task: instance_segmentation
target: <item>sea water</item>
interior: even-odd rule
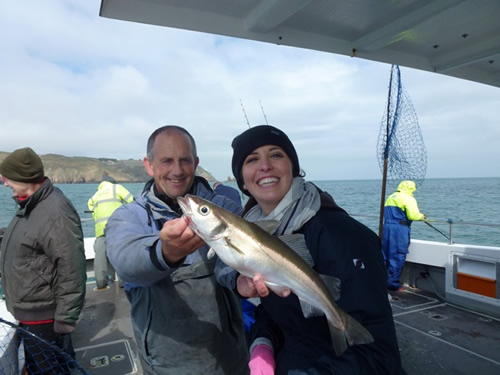
[[[428,225],[423,222],[413,222],[412,227],[412,238],[444,242],[449,242],[450,232],[450,220],[453,242],[465,244],[477,244],[489,246],[500,246],[500,178],[449,178],[445,179],[426,179],[414,194],[419,206],[420,211],[426,214],[432,226]],[[331,180],[329,181],[313,181],[317,186],[331,194],[337,203],[351,215],[377,233],[379,229],[379,219],[382,184],[380,180]],[[88,211],[87,202],[97,189],[99,184],[56,184],[71,201],[80,215],[85,237],[95,236],[93,218]],[[0,185],[0,228],[5,228],[15,213],[16,206],[11,197],[11,189]],[[122,183],[134,195],[140,194],[144,185],[143,183]],[[387,185],[385,198],[394,191],[394,186]],[[237,185],[233,182],[228,184],[235,187]]]

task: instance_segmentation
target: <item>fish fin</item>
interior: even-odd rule
[[[214,249],[212,248],[210,248],[207,254],[207,259],[210,259],[216,255],[216,253]]]
[[[226,242],[226,244],[230,247],[231,247],[237,252],[242,255],[245,255],[245,252],[243,251],[234,244],[232,243],[230,238],[229,236],[225,236],[224,238]]]
[[[341,285],[341,280],[338,278],[329,275],[319,274],[319,275],[326,285],[334,301],[336,301],[340,298],[341,294],[340,283]]]
[[[273,234],[278,228],[280,224],[280,221],[278,220],[262,220],[260,221],[256,221],[254,224],[258,225],[260,228],[271,234]]]
[[[278,236],[279,239],[292,249],[293,249],[295,253],[301,257],[310,267],[314,267],[314,262],[305,241],[305,238],[303,234],[288,234],[286,235]]]
[[[305,318],[315,317],[320,316],[325,316],[324,312],[320,309],[304,301],[299,299],[300,304],[302,312]]]

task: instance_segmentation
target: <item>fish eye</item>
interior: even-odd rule
[[[210,212],[209,208],[206,206],[201,206],[199,210],[200,213],[205,216],[206,215]]]

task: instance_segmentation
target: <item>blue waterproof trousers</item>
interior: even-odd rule
[[[407,255],[410,242],[411,230],[410,226],[402,224],[398,221],[385,221],[383,229],[382,248],[386,267],[388,276],[388,289],[397,290],[400,286],[400,277],[405,261]]]

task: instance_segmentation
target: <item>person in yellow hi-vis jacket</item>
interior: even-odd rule
[[[104,176],[103,180],[99,185],[96,193],[88,200],[88,208],[92,211],[92,215],[95,222],[95,233],[96,239],[94,243],[95,258],[94,259],[94,269],[97,289],[106,289],[108,281],[108,275],[111,275],[111,280],[115,280],[115,272],[106,255],[106,249],[104,233],[105,226],[109,218],[115,210],[123,204],[130,203],[133,199],[133,195],[123,186],[119,184],[110,176]]]
[[[412,221],[426,220],[427,216],[420,212],[416,199],[413,197],[413,193],[416,189],[416,185],[414,181],[406,180],[399,184],[397,190],[388,197],[385,203],[384,214],[384,220],[382,240],[382,246],[388,277],[388,290],[398,290],[400,286],[400,275],[406,259],[410,243],[411,233],[411,225]]]

